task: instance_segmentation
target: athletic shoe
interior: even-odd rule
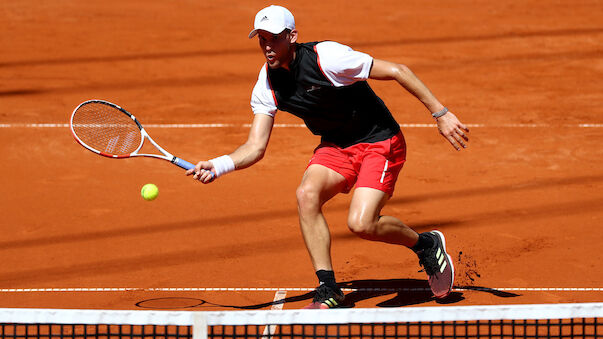
[[[340,292],[339,293],[322,283],[320,286],[316,288],[314,297],[312,303],[303,309],[326,309],[340,307],[344,299],[344,294]]]
[[[432,231],[424,234],[433,239],[434,243],[432,247],[418,252],[419,262],[429,276],[428,280],[431,289],[436,298],[443,298],[450,294],[452,290],[454,279],[454,266],[451,258],[446,252],[446,248],[445,239],[442,233],[438,231]]]

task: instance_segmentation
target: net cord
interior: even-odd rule
[[[326,324],[369,323],[447,321],[469,321],[494,319],[499,320],[597,318],[603,317],[603,303],[581,303],[577,304],[506,305],[465,306],[443,307],[416,307],[385,309],[371,308],[316,310],[293,310],[217,311],[204,312],[196,311],[89,310],[55,309],[0,309],[0,322],[32,324],[41,323],[72,324],[105,324],[156,325],[199,326],[204,327],[218,325],[259,325],[272,324],[276,325],[297,324]]]

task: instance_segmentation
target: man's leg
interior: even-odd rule
[[[314,308],[325,309],[339,306],[343,301],[344,295],[336,284],[330,253],[330,232],[322,211],[322,207],[326,202],[346,188],[348,182],[342,175],[322,165],[310,165],[307,169],[300,185],[297,190],[297,195],[300,225],[305,243],[317,276],[321,285],[316,289],[313,302],[305,308]]]
[[[370,240],[402,245],[411,248],[418,243],[419,236],[417,233],[397,218],[389,216],[380,216],[381,210],[389,199],[389,195],[379,190],[366,187],[360,187],[355,190],[350,207],[348,218],[348,226],[352,232],[362,238]]]
[[[429,277],[429,284],[435,296],[441,298],[447,296],[452,290],[454,279],[454,266],[451,258],[446,252],[444,235],[440,232],[435,231],[418,234],[395,217],[387,216],[378,216],[389,197],[386,193],[372,188],[360,187],[355,191],[350,208],[348,219],[348,225],[352,232],[365,239],[403,245],[415,251],[419,257],[421,263]]]
[[[311,165],[307,169],[303,176],[302,181],[296,192],[297,198],[300,225],[303,237],[313,265],[315,270],[332,270],[330,250],[330,232],[326,221],[322,212],[322,207],[326,202],[339,193],[346,187],[347,183],[344,177],[340,174],[326,167],[319,165]]]

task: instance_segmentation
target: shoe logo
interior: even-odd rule
[[[330,298],[322,302],[330,308],[333,308],[337,306],[338,304],[337,302],[334,298]]]
[[[447,265],[446,261],[445,260],[445,255],[441,250],[439,247],[436,253],[436,257],[438,261],[438,265],[440,266],[440,273],[443,273]]]
[[[266,16],[265,16],[259,21],[262,22],[270,19]]]

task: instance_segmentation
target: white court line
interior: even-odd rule
[[[313,291],[316,287],[306,288],[274,288],[270,287],[264,288],[246,288],[220,287],[202,288],[198,287],[186,288],[144,288],[126,287],[124,288],[8,288],[0,289],[0,293],[45,293],[68,292],[135,292],[139,291],[144,292],[278,292],[306,292]],[[535,291],[574,292],[603,292],[603,288],[591,287],[575,287],[571,288],[565,287],[496,287],[489,288],[483,287],[468,287],[466,288],[454,288],[455,291],[490,291],[494,290],[501,291],[516,291],[531,292]],[[430,288],[360,288],[356,289],[345,288],[341,289],[346,292],[376,292],[380,291],[389,292],[407,292],[430,291]]]
[[[271,306],[271,310],[282,310],[283,308],[284,302],[278,302],[285,299],[287,292],[283,290],[280,290],[276,292],[273,302],[275,303]],[[263,332],[262,339],[269,339],[273,337],[276,332],[277,325],[269,325],[265,327]]]
[[[515,124],[465,124],[470,128],[603,128],[603,123],[597,123],[591,124],[585,123],[556,125],[552,124],[525,124],[517,123]],[[177,129],[191,129],[214,128],[249,128],[252,124],[227,124],[217,123],[215,124],[145,124],[144,128]],[[0,124],[0,128],[69,128],[69,124],[63,123],[6,123]],[[436,124],[412,123],[399,124],[403,128],[435,128]],[[305,124],[274,124],[274,128],[305,128]]]

